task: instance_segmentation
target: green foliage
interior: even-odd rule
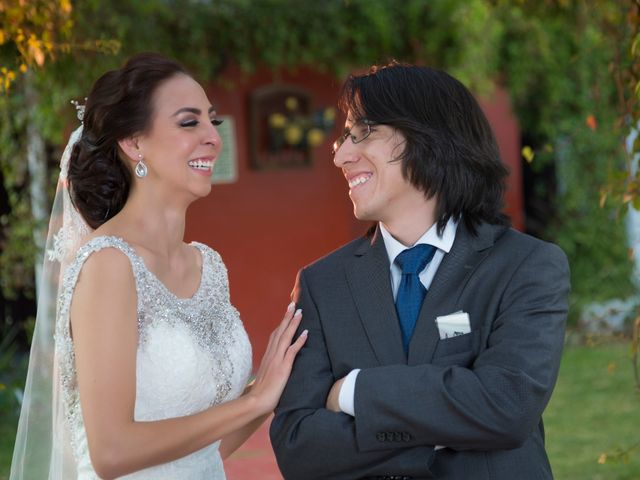
[[[618,175],[625,184],[627,160],[621,146],[627,127],[622,115],[638,118],[637,76],[619,73],[639,70],[640,33],[626,28],[631,6],[627,0],[218,0],[85,0],[55,3],[72,7],[64,24],[63,47],[54,49],[56,36],[38,35],[45,60],[29,65],[33,85],[40,95],[36,108],[26,107],[24,75],[13,79],[9,96],[0,96],[0,164],[11,212],[0,216],[0,282],[5,296],[33,291],[33,268],[35,255],[26,166],[26,125],[35,125],[47,142],[51,177],[57,175],[55,167],[70,126],[76,124],[69,99],[82,99],[100,73],[120,65],[132,53],[153,50],[181,60],[202,80],[225,81],[218,76],[228,65],[236,65],[247,74],[264,65],[275,72],[307,66],[341,76],[350,71],[393,58],[445,68],[476,92],[488,95],[494,83],[504,84],[510,94],[526,144],[536,152],[531,167],[538,172],[553,167],[557,173],[555,184],[535,186],[556,204],[543,235],[565,249],[572,268],[572,315],[588,302],[626,296],[633,292],[624,228],[618,205],[599,206],[599,192]],[[593,378],[582,378],[576,373],[593,371],[593,364],[586,361],[562,368],[560,386],[570,378],[581,378],[564,397],[560,387],[549,410],[549,439],[561,439],[561,444],[548,444],[558,478],[567,478],[574,467],[582,470],[576,478],[592,478],[598,454],[610,446],[593,447],[596,439],[574,441],[575,426],[586,425],[580,435],[604,431],[608,425],[637,425],[627,414],[614,421],[608,415],[620,397],[597,400],[590,416],[564,424],[564,419],[574,419],[572,407],[588,398],[593,400],[593,385],[610,396],[606,386],[597,386]],[[20,72],[19,54],[6,38],[18,39],[18,32],[6,34],[0,26],[0,65],[12,64]],[[8,388],[0,389],[0,419],[15,405]],[[589,456],[580,467],[570,464],[580,457],[570,446],[589,444]],[[45,17],[58,18],[52,9],[38,10],[38,28],[52,26]],[[0,438],[13,438],[11,432],[0,426]],[[24,3],[46,5],[42,0],[20,0]],[[572,438],[562,439],[559,432],[571,432]],[[636,478],[637,472],[615,478]],[[30,56],[41,58],[35,49]]]
[[[70,15],[72,9],[70,0],[8,0],[0,2],[0,11],[3,21],[0,25],[0,46],[4,44],[3,53],[0,57],[0,92],[5,92],[9,90],[17,75],[26,73],[30,68],[43,66],[48,59],[54,58],[58,50],[70,48],[65,41],[72,27]]]
[[[534,148],[533,170],[556,167],[558,188],[539,184],[557,204],[546,230],[538,233],[560,244],[568,254],[572,268],[573,304],[579,306],[588,301],[628,295],[632,291],[623,225],[611,207],[599,209],[598,194],[612,172],[624,169],[625,161],[620,145],[625,132],[615,128],[621,125],[612,65],[620,55],[621,45],[631,45],[631,37],[624,27],[629,4],[621,0],[517,0],[471,0],[456,2],[448,0],[259,0],[151,0],[132,2],[125,0],[88,0],[72,4],[70,21],[73,27],[64,38],[69,47],[33,71],[33,83],[41,95],[36,109],[24,109],[24,78],[18,77],[9,97],[0,99],[0,159],[13,213],[0,219],[4,237],[0,259],[4,288],[27,289],[32,286],[16,268],[29,272],[33,264],[33,249],[28,233],[32,228],[25,186],[25,122],[35,123],[49,145],[63,145],[65,129],[75,123],[69,99],[82,99],[100,73],[117,66],[130,54],[151,49],[182,60],[200,79],[216,79],[228,65],[237,65],[247,74],[264,65],[276,71],[308,66],[341,76],[352,70],[393,58],[445,68],[477,92],[489,95],[493,84],[502,82],[510,92],[526,143]],[[50,147],[52,173],[60,152]],[[7,48],[0,49],[0,61],[7,55]]]
[[[9,212],[0,215],[0,228],[4,235],[0,236],[0,283],[3,287],[3,295],[8,298],[16,298],[18,291],[33,292],[34,286],[34,259],[35,248],[32,237],[33,221],[31,215],[28,196],[28,180],[26,166],[24,159],[24,143],[20,141],[24,135],[25,113],[16,107],[22,99],[16,95],[9,97],[0,95],[0,145],[1,157],[6,160],[0,164],[5,187],[7,191]]]
[[[0,257],[4,288],[10,295],[16,290],[31,290],[33,286],[28,274],[33,268],[35,248],[29,236],[33,229],[28,198],[25,150],[25,123],[35,124],[49,146],[64,144],[64,130],[75,122],[69,99],[82,99],[95,79],[106,70],[119,66],[127,56],[142,51],[153,50],[181,60],[201,79],[215,78],[228,64],[236,64],[248,74],[260,66],[278,69],[308,66],[342,75],[358,65],[364,66],[394,58],[407,61],[419,61],[447,68],[480,91],[488,90],[497,61],[495,46],[502,28],[491,14],[491,6],[484,0],[472,0],[464,2],[410,0],[401,3],[394,0],[328,0],[321,2],[306,0],[223,0],[209,1],[177,0],[132,2],[125,0],[87,0],[73,5],[71,17],[73,28],[68,34],[68,47],[30,73],[35,88],[40,94],[36,108],[26,109],[24,77],[17,77],[8,97],[0,98],[0,113],[4,120],[0,129],[0,155],[6,188],[10,193],[11,213],[0,218],[0,227],[4,233]],[[51,147],[48,164],[54,174],[59,152]],[[14,54],[0,49],[0,62]]]
[[[20,353],[14,341],[19,332],[19,324],[8,325],[0,323],[0,420],[0,467],[0,479],[7,478],[8,468],[11,462],[20,407],[20,403],[16,394],[23,391],[27,367],[27,356]]]
[[[506,85],[513,98],[525,141],[538,152],[532,165],[533,169],[542,170],[552,163],[557,174],[556,213],[544,235],[560,245],[568,255],[572,271],[572,314],[574,319],[584,304],[616,297],[623,298],[633,293],[624,222],[619,212],[619,205],[599,207],[599,192],[605,186],[612,171],[624,171],[625,157],[622,142],[628,132],[620,128],[616,83],[610,67],[627,39],[623,21],[628,6],[621,1],[588,2],[569,1],[545,2],[523,1],[516,4],[505,2],[497,10],[505,26],[500,68]],[[614,24],[618,29],[618,35],[609,35]]]

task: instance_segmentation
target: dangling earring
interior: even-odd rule
[[[139,178],[143,178],[147,175],[148,171],[147,166],[144,164],[142,154],[138,154],[138,159],[139,159],[136,165],[134,170],[137,177]]]

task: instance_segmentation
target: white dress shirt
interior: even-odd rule
[[[400,267],[394,263],[397,256],[403,251],[419,244],[434,245],[437,249],[431,261],[419,275],[419,279],[427,291],[445,254],[449,252],[454,242],[457,229],[457,222],[449,218],[441,237],[437,232],[437,224],[432,225],[412,246],[405,246],[391,235],[380,221],[379,226],[390,263],[390,277],[393,296],[395,302],[402,275]],[[354,404],[355,384],[360,369],[353,369],[345,378],[339,393],[339,406],[342,412],[355,416]]]

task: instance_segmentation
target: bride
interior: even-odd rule
[[[61,173],[52,216],[29,369],[10,479],[91,479],[104,478],[151,479],[225,479],[222,463],[264,420],[275,406],[288,378],[295,356],[306,340],[306,331],[293,341],[302,315],[291,303],[270,341],[253,383],[246,387],[251,367],[251,348],[236,309],[230,303],[226,269],[218,253],[201,243],[183,243],[186,210],[193,201],[210,193],[210,175],[223,145],[215,127],[220,123],[202,87],[177,63],[155,54],[141,54],[130,59],[121,69],[108,72],[96,81],[87,99],[81,128],[72,135],[61,163]]]

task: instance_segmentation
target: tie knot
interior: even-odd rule
[[[395,261],[401,269],[403,274],[417,274],[422,271],[431,260],[437,249],[433,245],[419,244],[409,249],[407,249],[402,252],[396,257]]]

